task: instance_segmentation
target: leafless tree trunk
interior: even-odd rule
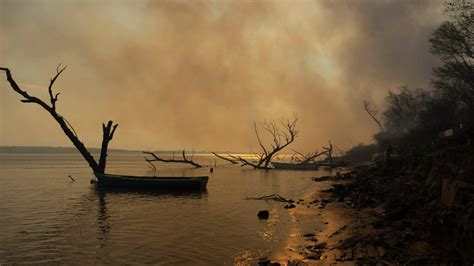
[[[367,100],[365,100],[363,101],[364,109],[368,114],[374,121],[378,126],[381,132],[383,129],[382,125],[379,120],[378,120],[376,116],[378,112],[377,111]]]
[[[6,75],[7,80],[14,91],[24,97],[20,102],[27,103],[34,103],[39,105],[53,117],[66,135],[84,158],[92,169],[94,173],[105,173],[108,144],[113,137],[118,124],[113,125],[112,121],[108,121],[107,125],[103,124],[103,138],[99,161],[98,163],[85,146],[79,139],[74,129],[67,120],[56,111],[56,103],[58,100],[59,93],[54,94],[52,88],[57,79],[66,68],[59,65],[56,70],[56,75],[51,80],[48,89],[50,104],[48,104],[42,100],[29,94],[20,88],[12,76],[9,68],[0,67],[0,71],[4,71]]]
[[[150,155],[154,158],[150,159],[145,156],[145,160],[149,163],[157,162],[172,163],[183,163],[192,165],[197,168],[201,168],[203,166],[193,161],[191,156],[191,160],[186,157],[185,150],[183,150],[182,153],[182,158],[184,159],[174,159],[174,155],[172,159],[165,159],[161,158],[154,153],[149,151],[143,151],[143,153],[147,155]]]
[[[261,153],[256,153],[258,160],[255,162],[251,162],[251,161],[240,156],[234,156],[228,155],[240,162],[242,166],[251,166],[257,169],[269,169],[269,165],[273,157],[279,152],[285,148],[292,143],[295,139],[298,133],[296,129],[296,124],[298,119],[296,115],[292,121],[289,120],[285,122],[282,121],[280,125],[273,121],[264,123],[264,130],[271,136],[272,140],[272,144],[268,147],[264,145],[261,139],[257,127],[257,125],[254,121],[254,127],[255,133],[261,149]]]

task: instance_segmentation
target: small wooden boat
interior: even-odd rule
[[[108,174],[95,174],[99,186],[110,187],[135,188],[148,189],[162,189],[185,190],[205,190],[209,177],[207,176],[185,177],[163,177],[141,176],[131,176]]]
[[[275,169],[286,169],[305,170],[318,170],[319,168],[319,164],[317,163],[298,163],[300,164],[290,163],[276,162],[272,162],[272,166],[273,165]]]

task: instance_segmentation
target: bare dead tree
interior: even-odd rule
[[[296,164],[306,164],[310,162],[315,160],[318,157],[328,153],[328,151],[327,150],[320,152],[319,153],[317,149],[313,152],[311,152],[307,154],[303,154],[293,149],[294,153],[292,157],[292,160],[294,160],[298,163]],[[300,156],[301,158],[301,159],[299,158]]]
[[[256,162],[253,162],[240,156],[236,156],[228,155],[241,163],[241,166],[251,166],[257,169],[269,169],[269,165],[273,157],[279,152],[285,148],[293,142],[298,134],[298,132],[296,129],[296,124],[298,120],[296,115],[293,120],[282,121],[278,124],[274,121],[266,122],[262,125],[264,129],[272,139],[272,144],[266,147],[263,143],[258,130],[256,122],[254,122],[254,129],[261,151],[260,153],[255,153],[257,160]]]
[[[99,161],[97,162],[90,152],[80,140],[71,124],[61,115],[56,112],[56,104],[60,93],[53,93],[53,86],[55,82],[61,74],[66,68],[66,66],[62,67],[59,65],[56,70],[56,75],[51,79],[48,87],[48,91],[50,104],[48,104],[42,100],[34,96],[32,96],[26,91],[21,89],[12,76],[9,68],[0,67],[0,71],[4,71],[8,81],[12,89],[24,98],[20,102],[27,103],[34,103],[39,105],[50,114],[59,125],[65,134],[88,163],[94,173],[100,174],[105,172],[108,146],[113,137],[118,124],[113,125],[113,121],[108,121],[107,125],[102,124],[103,136]]]
[[[333,155],[332,157],[333,146],[330,140],[327,142],[329,143],[328,147],[323,147],[324,150],[325,148],[327,155],[327,159],[329,163],[329,167],[333,167]]]
[[[197,168],[201,168],[202,166],[192,160],[193,156],[189,160],[186,156],[185,150],[183,150],[182,153],[182,159],[175,159],[174,156],[170,159],[165,159],[158,156],[154,153],[149,151],[143,151],[144,154],[152,156],[152,158],[151,159],[145,156],[145,161],[151,164],[154,162],[174,163],[182,163],[189,164]]]
[[[235,160],[225,157],[214,152],[212,152],[213,155],[219,158],[229,162],[233,164],[237,164],[239,163]],[[230,157],[229,154],[228,156]]]
[[[363,101],[364,109],[373,120],[378,126],[381,132],[382,130],[383,132],[383,128],[381,122],[377,119],[376,115],[378,114],[378,111],[366,100]]]
[[[290,159],[290,163],[296,162],[298,163],[302,161],[297,157],[300,156],[300,153],[296,151],[295,150]],[[274,157],[278,160],[279,160],[279,157],[278,156]]]
[[[340,156],[343,155],[344,155],[345,152],[341,149],[335,144],[333,144],[334,148],[336,148],[336,150],[338,154],[335,154]]]

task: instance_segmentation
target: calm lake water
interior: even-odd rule
[[[261,256],[275,257],[288,241],[287,236],[318,224],[318,217],[300,217],[291,210],[284,209],[282,203],[271,201],[245,200],[246,197],[255,197],[276,193],[288,198],[298,199],[313,192],[318,184],[311,181],[311,177],[327,174],[321,171],[265,171],[240,168],[218,159],[214,173],[210,174],[208,168],[192,169],[185,165],[158,164],[157,175],[210,175],[207,191],[201,193],[177,194],[134,192],[101,191],[89,183],[92,176],[87,164],[76,154],[30,154],[0,153],[0,263],[123,264],[181,264],[185,265],[246,264],[253,263]],[[152,171],[144,161],[141,153],[112,153],[109,157],[107,172],[140,175],[153,175]],[[270,220],[259,220],[255,214],[262,209],[271,210]],[[214,157],[202,155],[193,158],[202,163],[215,165]],[[299,221],[304,220],[312,220],[308,225]],[[72,183],[68,176],[72,176],[76,181]]]

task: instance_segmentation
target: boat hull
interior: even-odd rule
[[[288,163],[284,163],[272,162],[272,166],[273,165],[275,169],[282,169],[301,170],[318,170],[319,168],[319,164],[315,163],[297,164]]]
[[[185,177],[157,177],[135,176],[129,176],[105,174],[95,174],[99,186],[108,187],[134,188],[147,189],[179,190],[205,190],[209,177],[207,176]]]

